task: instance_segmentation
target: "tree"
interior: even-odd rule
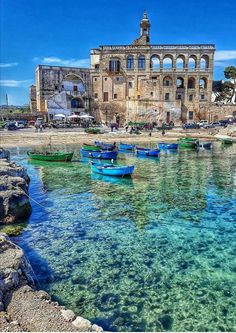
[[[232,99],[234,95],[234,85],[232,82],[228,81],[213,81],[213,87],[212,89],[215,96],[215,101],[218,102],[226,101],[227,102],[232,102]]]
[[[230,89],[231,91],[231,98],[229,100],[230,102],[234,102],[236,100],[233,100],[236,90],[236,67],[232,66],[229,66],[225,68],[224,72],[225,78],[230,79],[230,81],[231,85],[227,85],[226,89]]]
[[[119,115],[120,119],[120,123],[123,123],[125,120],[126,108],[122,105],[117,102],[111,102],[107,103],[101,102],[103,103],[100,103],[99,107],[102,117],[100,117],[108,123],[114,121],[112,122],[116,122],[116,118],[117,114]]]

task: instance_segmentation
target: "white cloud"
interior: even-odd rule
[[[220,51],[216,51],[215,54],[215,61],[221,61],[232,60],[236,60],[236,50],[224,50]]]
[[[0,80],[0,86],[9,87],[24,87],[30,85],[32,82],[32,80]]]
[[[11,63],[0,63],[0,68],[6,68],[18,66],[18,62],[15,62]]]
[[[69,59],[62,59],[57,57],[52,56],[48,57],[40,58],[35,56],[33,60],[41,63],[44,64],[59,66],[76,67],[86,67],[88,68],[90,64],[90,60],[88,58],[84,59],[73,59],[75,58]]]

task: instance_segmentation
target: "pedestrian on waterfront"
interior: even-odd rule
[[[127,126],[125,127],[126,131],[127,133],[128,131],[129,126]]]
[[[43,130],[43,125],[41,123],[39,127],[40,128],[40,132],[44,131]]]
[[[152,135],[152,132],[149,132],[149,137],[153,136]]]
[[[166,135],[165,134],[165,130],[163,128],[162,132],[162,136]]]

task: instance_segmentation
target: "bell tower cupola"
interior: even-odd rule
[[[148,18],[147,13],[148,12],[144,11],[143,17],[140,23],[140,36],[143,37],[141,36],[146,36],[147,43],[149,43],[150,39],[150,29],[151,25]]]

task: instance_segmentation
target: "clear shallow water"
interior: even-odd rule
[[[224,149],[216,144],[214,150],[201,152],[185,150],[178,153],[163,153],[159,159],[136,158],[133,154],[120,154],[120,163],[135,163],[136,169],[133,179],[118,179],[91,174],[87,161],[80,163],[56,163],[28,162],[25,149],[13,150],[12,159],[26,166],[31,177],[30,196],[46,208],[41,207],[32,201],[33,213],[23,233],[15,239],[24,249],[34,269],[41,287],[75,311],[77,315],[81,315],[112,331],[236,331],[236,145]]]

